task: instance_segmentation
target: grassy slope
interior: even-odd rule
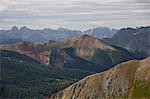
[[[145,76],[148,72],[148,70],[146,70],[146,74],[145,72],[141,72],[144,77],[141,79],[138,78],[142,75],[139,75],[137,77],[137,69],[141,71],[145,70],[143,69],[139,68],[144,66],[139,64],[141,64],[139,60],[130,60],[132,61],[125,62],[121,64],[120,64],[113,68],[107,71],[89,76],[81,80],[65,89],[56,94],[49,98],[52,99],[59,99],[66,98],[71,99],[68,97],[73,97],[74,95],[75,99],[77,98],[77,97],[81,99],[85,99],[85,97],[91,98],[98,97],[95,99],[107,98],[106,92],[107,90],[109,95],[108,99],[149,99],[150,97],[150,80],[144,80],[146,76]],[[149,63],[144,61],[145,65],[146,68],[147,66],[149,70]],[[126,88],[124,84],[128,82],[127,86],[128,86],[126,90],[123,91],[122,89]],[[105,90],[108,86],[106,83],[107,83],[109,82],[109,89]],[[111,88],[115,90],[113,90],[113,95],[111,92]],[[118,87],[121,90],[117,90]],[[111,78],[113,80],[108,80]],[[120,76],[115,76],[115,75],[119,75]],[[116,94],[121,93],[118,95]],[[107,78],[107,80],[104,79]],[[110,75],[112,76],[109,76]],[[122,85],[119,85],[120,84]]]
[[[135,81],[135,82],[132,92],[133,90],[132,94],[132,98],[133,97],[137,99],[142,99],[140,98],[145,99],[149,99],[150,97],[150,81]]]

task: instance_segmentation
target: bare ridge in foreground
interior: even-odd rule
[[[150,98],[150,57],[147,58],[143,60],[132,60],[122,63],[107,71],[100,73],[94,74],[83,79],[79,81],[65,89],[51,96],[50,99],[98,99],[117,98],[126,98],[131,99],[135,98],[142,99],[146,99]]]

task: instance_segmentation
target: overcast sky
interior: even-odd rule
[[[20,27],[21,26],[26,26],[32,28],[54,28],[63,27],[73,29],[79,29],[83,30],[94,27],[100,26],[104,26],[112,28],[133,27],[150,25],[150,0],[0,0],[0,29],[6,29],[10,28],[15,25]]]

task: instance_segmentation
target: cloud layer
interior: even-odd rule
[[[113,28],[118,28],[130,26],[136,27],[137,26],[146,25],[150,25],[150,1],[148,0],[1,0],[0,3],[0,28],[9,28],[14,25],[21,26],[25,25],[34,28],[42,28],[47,27],[54,28],[63,27],[75,29],[86,29],[90,27],[103,26],[107,26]]]

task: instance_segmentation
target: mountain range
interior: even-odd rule
[[[149,55],[150,47],[149,43],[150,37],[150,26],[145,27],[131,28],[124,28],[119,30],[111,29],[105,27],[101,27],[90,29],[85,31],[73,30],[62,28],[56,29],[58,30],[48,29],[38,30],[30,29],[24,26],[19,29],[15,26],[10,30],[0,30],[0,49],[1,55],[0,57],[1,69],[0,90],[1,88],[0,96],[3,98],[35,98],[66,99],[85,99],[126,98],[132,99],[135,98],[149,98],[150,96],[148,93],[150,91],[149,86],[150,76],[149,71],[150,73],[150,59]]]
[[[44,42],[50,40],[59,40],[59,41],[69,37],[75,37],[80,35],[81,33],[81,31],[76,30],[72,30],[61,28],[60,28],[56,30],[51,29],[47,28],[46,28],[42,30],[36,29],[38,30],[31,29],[24,26],[19,29],[17,28],[19,27],[14,26],[9,30],[2,30],[1,29],[0,34],[3,39],[3,36],[10,37],[14,39],[21,39],[25,41],[36,42]]]
[[[71,30],[63,28],[60,28],[56,30],[48,28],[42,29],[43,30],[37,29],[31,29],[24,26],[19,29],[15,26],[14,26],[9,30],[0,30],[0,44],[9,44],[16,43],[22,41],[27,41],[36,43],[47,42],[50,40],[57,41],[61,41],[65,40],[69,38],[79,37],[82,35],[89,35],[97,38],[102,39],[109,44],[115,46],[121,47],[126,49],[127,50],[138,53],[144,53],[148,55],[150,54],[149,50],[150,44],[150,26],[141,27],[133,28],[123,28],[119,30],[114,29],[110,29],[106,27],[99,27],[83,31],[77,30]]]
[[[115,34],[117,30],[113,29],[112,30],[108,28],[104,27],[100,27],[87,30],[83,31],[77,30],[71,30],[63,28],[59,28],[56,30],[48,28],[42,29],[43,30],[37,29],[38,30],[28,28],[24,26],[19,29],[17,28],[19,27],[14,26],[9,30],[0,30],[0,35],[2,39],[1,40],[1,44],[12,43],[14,42],[14,38],[15,39],[20,39],[25,41],[36,42],[45,42],[49,40],[60,41],[61,41],[68,38],[77,37],[84,34],[88,34],[92,36],[95,36],[99,38],[107,37],[111,37]],[[11,40],[10,38],[12,38],[13,41],[11,42],[9,42],[8,41],[8,37],[9,39],[9,41]],[[3,39],[5,38],[7,37],[7,39]],[[17,42],[19,40],[15,41]]]
[[[91,71],[98,72],[103,71],[112,67],[119,63],[129,60],[134,59],[140,59],[145,57],[147,56],[144,56],[136,57],[140,55],[128,51],[122,48],[112,46],[97,38],[87,35],[82,35],[82,36],[74,38],[75,39],[68,39],[62,42],[51,41],[51,40],[48,42],[36,44],[34,43],[25,41],[13,44],[4,44],[0,45],[0,49],[5,50],[9,50],[17,52],[21,54],[24,54],[35,60],[41,64],[48,65],[52,65],[57,67],[76,68]]]

